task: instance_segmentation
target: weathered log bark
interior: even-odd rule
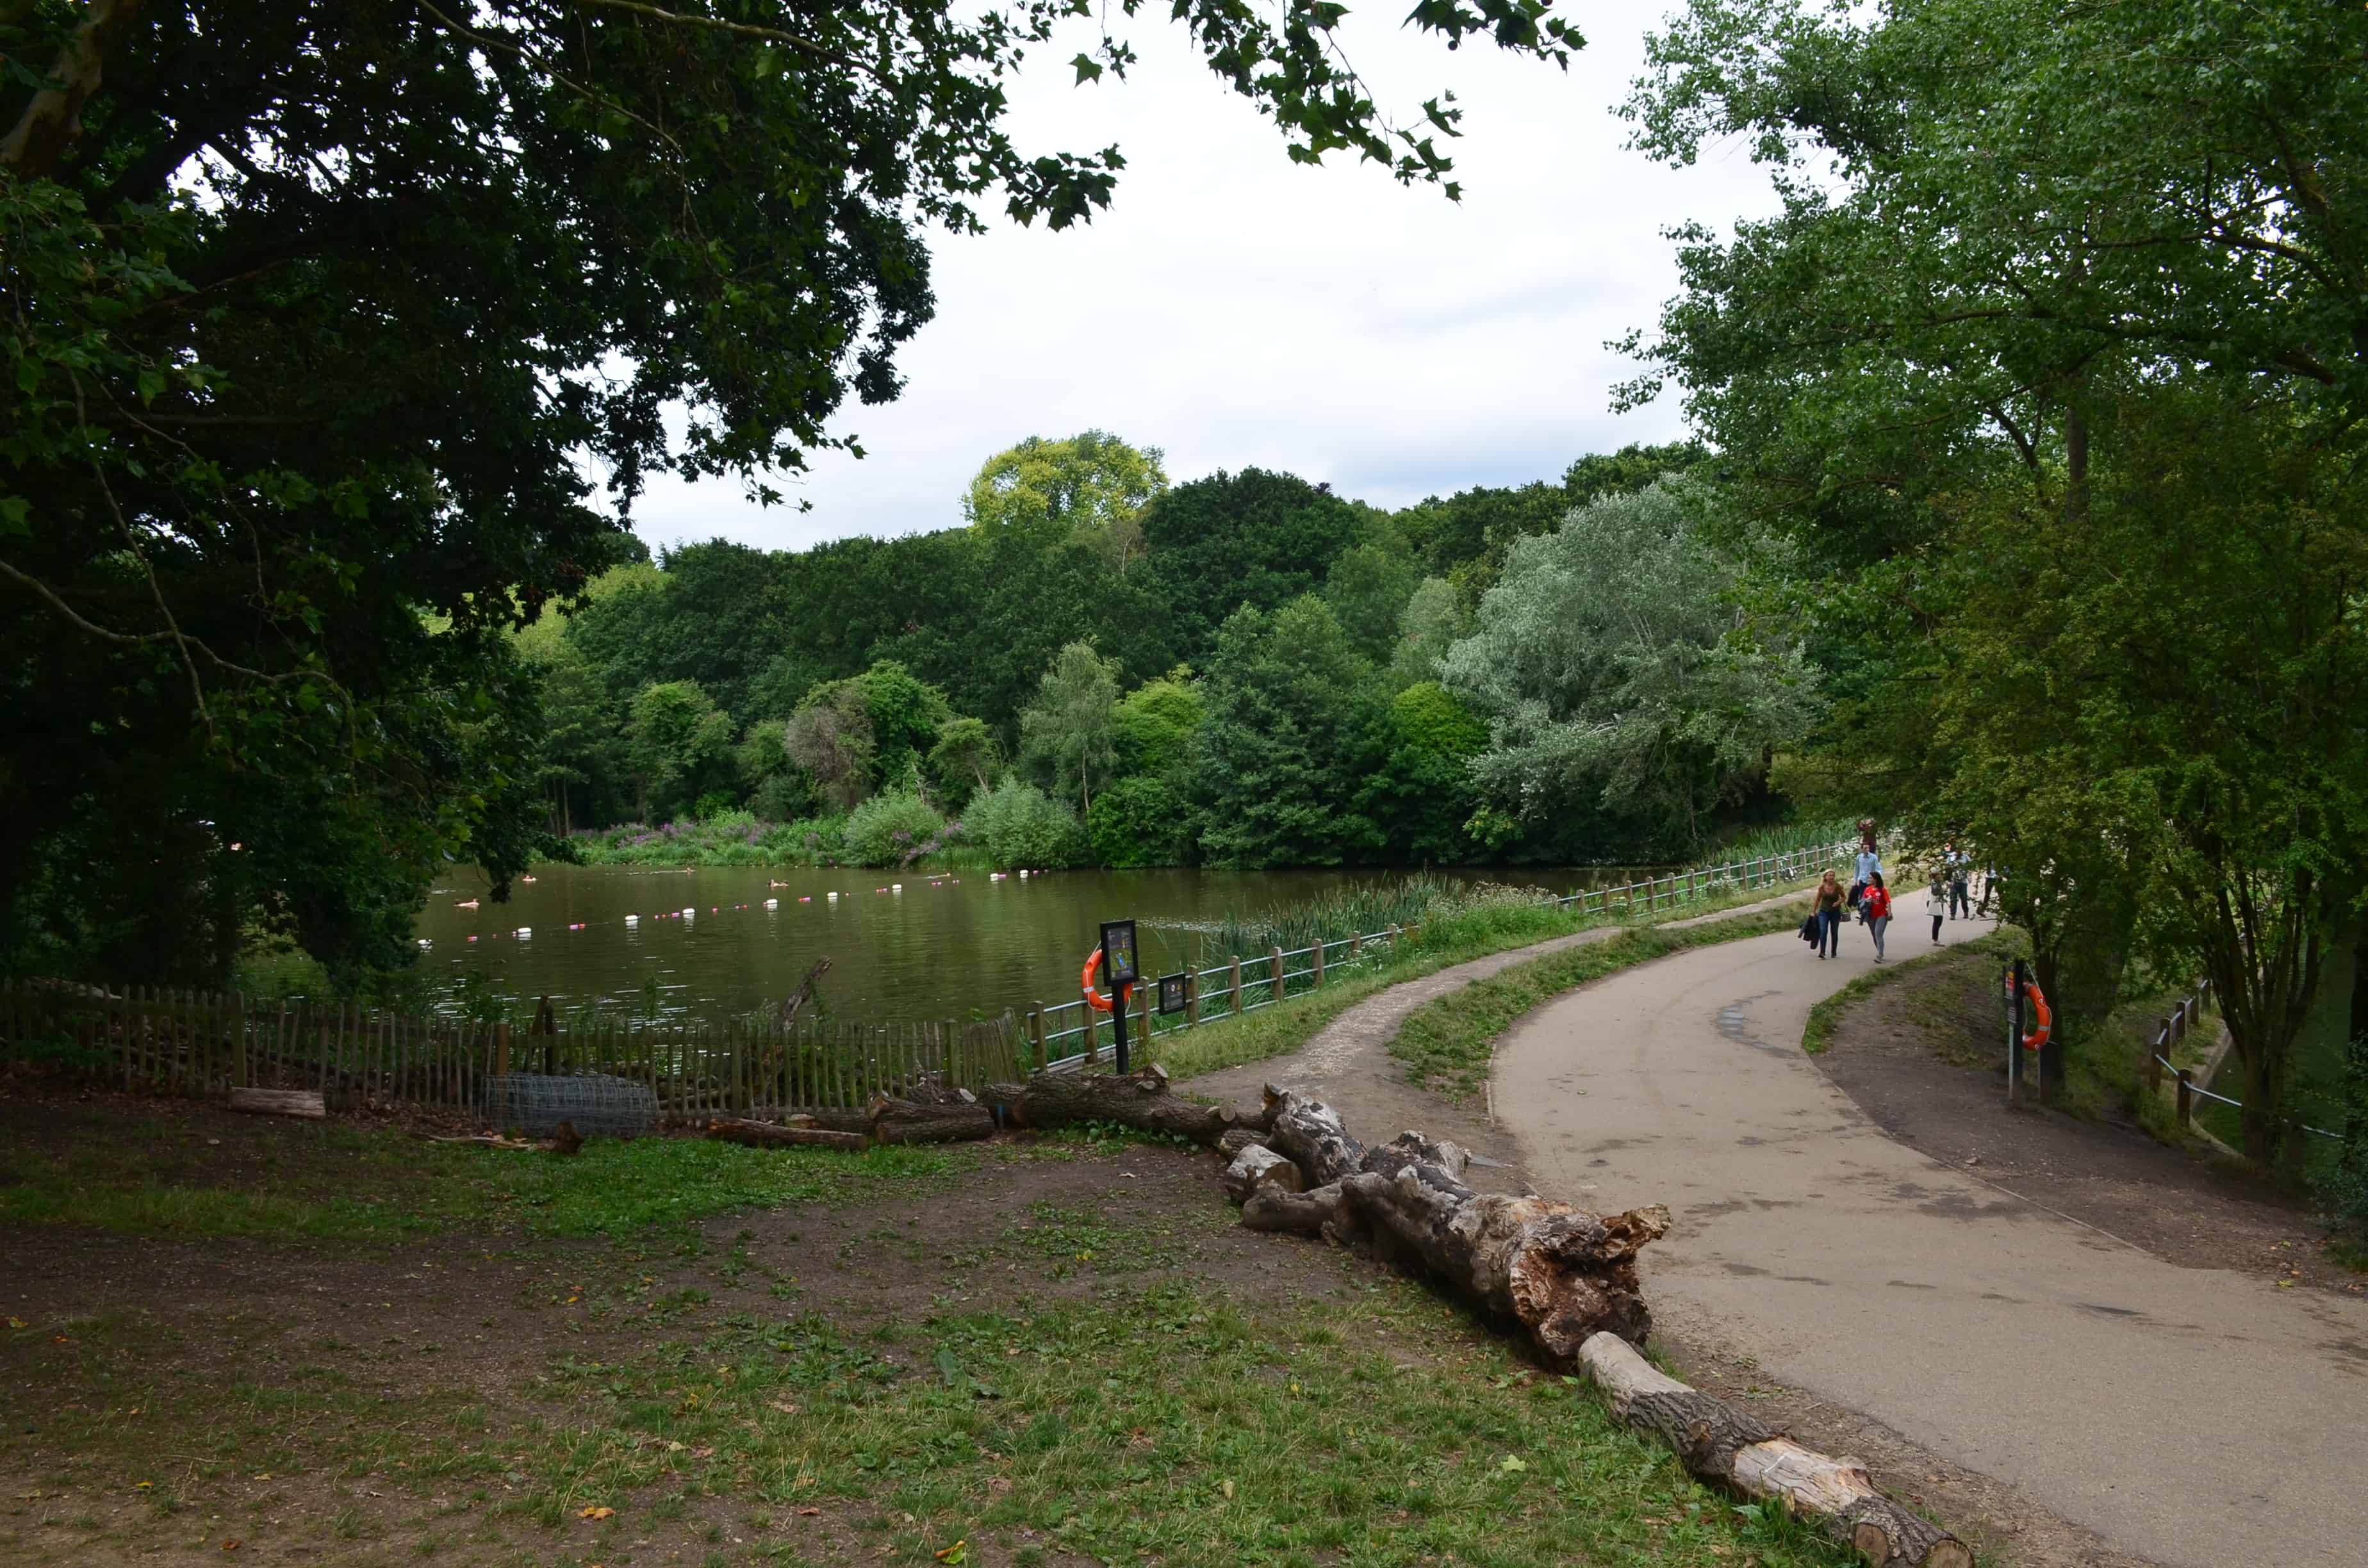
[[[1263,1129],[1263,1115],[1247,1115],[1228,1108],[1204,1105],[1173,1095],[1166,1069],[1155,1064],[1125,1076],[1091,1073],[1035,1073],[1022,1085],[989,1085],[984,1097],[1007,1108],[1019,1126],[1044,1129],[1098,1121],[1114,1122],[1145,1131],[1180,1135],[1204,1146],[1215,1147],[1226,1132],[1238,1128]]]
[[[1299,1165],[1311,1188],[1326,1186],[1360,1170],[1366,1151],[1347,1131],[1338,1114],[1324,1102],[1269,1085],[1265,1087],[1264,1108],[1269,1124],[1265,1143]]]
[[[324,1096],[319,1091],[301,1090],[277,1090],[234,1086],[230,1093],[229,1108],[239,1112],[302,1117],[309,1119],[324,1119],[327,1111]]]
[[[1355,1225],[1348,1205],[1348,1193],[1337,1183],[1300,1193],[1271,1186],[1252,1193],[1243,1205],[1242,1222],[1247,1229],[1309,1236],[1345,1245],[1355,1239]]]
[[[1217,1153],[1229,1164],[1248,1148],[1265,1142],[1265,1133],[1251,1127],[1235,1127],[1222,1134],[1215,1146]]]
[[[1252,1144],[1229,1165],[1221,1178],[1224,1187],[1236,1203],[1245,1202],[1253,1193],[1269,1187],[1293,1194],[1304,1189],[1305,1180],[1298,1165],[1265,1145]]]
[[[1830,1537],[1857,1550],[1875,1568],[1972,1568],[1974,1555],[1964,1542],[1883,1496],[1859,1461],[1817,1454],[1717,1399],[1662,1374],[1623,1339],[1607,1333],[1593,1335],[1582,1345],[1578,1361],[1603,1392],[1615,1415],[1632,1427],[1658,1437],[1678,1454],[1692,1474],[1760,1500],[1777,1499],[1797,1514],[1816,1519]]]
[[[997,1128],[991,1109],[985,1105],[962,1100],[931,1103],[882,1096],[870,1104],[871,1137],[882,1144],[975,1141],[992,1137]]]
[[[707,1129],[710,1138],[753,1147],[791,1146],[817,1146],[860,1152],[869,1146],[869,1139],[862,1132],[833,1131],[814,1127],[783,1126],[742,1119],[716,1119],[710,1121]]]
[[[1636,1278],[1635,1253],[1667,1230],[1668,1212],[1658,1206],[1610,1216],[1537,1198],[1478,1194],[1460,1179],[1470,1156],[1458,1146],[1412,1131],[1370,1152],[1358,1143],[1331,1108],[1304,1096],[1269,1089],[1269,1146],[1295,1160],[1310,1180],[1307,1193],[1286,1198],[1260,1192],[1245,1205],[1245,1224],[1344,1241],[1371,1238],[1394,1256],[1410,1255],[1472,1301],[1521,1325],[1538,1353],[1554,1365],[1569,1365],[1588,1335],[1606,1330],[1641,1344],[1651,1324]]]

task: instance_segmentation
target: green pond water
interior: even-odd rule
[[[920,1020],[1076,1000],[1079,970],[1104,919],[1137,918],[1142,968],[1155,974],[1202,960],[1202,928],[1223,915],[1296,902],[1376,872],[1073,871],[994,881],[986,871],[954,874],[748,868],[677,869],[543,866],[502,905],[484,900],[482,881],[456,877],[436,889],[416,925],[423,971],[450,1007],[472,987],[529,1002],[547,994],[561,1012],[590,1006],[712,1020],[747,1010],[791,992],[818,958],[833,960],[820,994],[829,1014],[855,1020]],[[1611,869],[1493,869],[1447,874],[1562,892],[1627,878]]]

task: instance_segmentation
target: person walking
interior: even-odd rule
[[[1854,864],[1854,878],[1849,894],[1849,905],[1853,908],[1859,907],[1863,893],[1871,879],[1881,874],[1882,863],[1870,834],[1856,855]]]
[[[1943,921],[1949,906],[1949,880],[1945,866],[1936,866],[1931,873],[1928,889],[1928,910],[1931,922],[1931,940],[1936,945],[1940,944]]]
[[[1875,962],[1885,962],[1884,943],[1885,932],[1892,917],[1892,903],[1881,871],[1872,873],[1861,907],[1875,949]]]
[[[1818,926],[1817,957],[1822,960],[1838,956],[1839,933],[1847,902],[1845,892],[1834,872],[1827,869],[1816,891],[1813,912]]]
[[[1968,858],[1952,843],[1948,846],[1945,858],[1945,869],[1948,880],[1948,915],[1953,918],[1968,918],[1972,913],[1972,903],[1968,886],[1971,870]]]

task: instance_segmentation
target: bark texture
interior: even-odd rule
[[[871,1137],[880,1143],[939,1142],[985,1140],[994,1135],[997,1127],[991,1108],[964,1095],[959,1098],[930,1097],[926,1099],[875,1097],[869,1106]]]
[[[1414,1260],[1486,1311],[1520,1324],[1536,1351],[1551,1364],[1568,1366],[1588,1336],[1603,1330],[1642,1344],[1651,1325],[1636,1276],[1635,1253],[1666,1231],[1669,1216],[1658,1206],[1608,1216],[1543,1199],[1476,1193],[1463,1181],[1470,1155],[1455,1144],[1412,1131],[1372,1150],[1358,1142],[1331,1107],[1305,1096],[1268,1088],[1269,1145],[1298,1165],[1309,1182],[1305,1193],[1255,1191],[1244,1205],[1246,1226],[1368,1244],[1396,1260]]]
[[[753,1147],[814,1146],[862,1151],[870,1142],[863,1132],[824,1130],[817,1127],[785,1126],[742,1119],[714,1119],[708,1123],[707,1132],[711,1138]]]
[[[1022,1085],[988,1085],[985,1097],[1005,1107],[1017,1125],[1042,1130],[1104,1120],[1145,1131],[1182,1136],[1205,1147],[1217,1147],[1226,1132],[1240,1129],[1261,1131],[1262,1118],[1182,1098],[1172,1093],[1167,1070],[1155,1064],[1123,1076],[1095,1073],[1035,1073]]]
[[[1236,1203],[1245,1202],[1254,1193],[1269,1187],[1292,1194],[1303,1189],[1304,1177],[1297,1165],[1265,1145],[1251,1144],[1228,1165],[1222,1177],[1222,1185]]]
[[[1585,1341],[1578,1358],[1591,1380],[1603,1391],[1615,1415],[1634,1428],[1657,1437],[1676,1452],[1692,1474],[1759,1500],[1776,1500],[1798,1515],[1816,1519],[1829,1537],[1858,1551],[1875,1568],[1973,1568],[1973,1552],[1961,1540],[1884,1497],[1859,1461],[1820,1454],[1653,1368],[1625,1339],[1600,1333]]]
[[[279,1090],[234,1086],[230,1093],[229,1108],[238,1112],[301,1117],[310,1119],[324,1119],[326,1115],[325,1098],[320,1092],[306,1090]]]

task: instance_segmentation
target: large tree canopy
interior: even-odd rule
[[[500,634],[633,552],[616,518],[656,470],[765,481],[851,438],[830,423],[845,403],[894,397],[897,353],[933,312],[926,233],[975,229],[988,208],[1064,227],[1109,201],[1121,153],[1023,151],[1005,131],[1007,79],[1070,21],[1095,29],[1083,0],[1028,0],[985,10],[891,0],[825,6],[787,0],[5,0],[0,32],[0,690],[17,722],[0,744],[0,960],[183,981],[219,977],[241,921],[259,910],[343,970],[403,959],[404,913],[447,856],[482,859],[501,884],[534,846],[533,683]],[[1332,45],[1338,6],[1293,0],[1274,11],[1189,0],[1173,10],[1221,79],[1275,121],[1294,158],[1349,151],[1411,182],[1445,182],[1455,110],[1435,100],[1402,125],[1375,106]],[[88,893],[111,843],[130,867],[169,859],[233,935],[174,949],[175,899],[135,900],[120,919],[147,935],[102,943]],[[1536,0],[1434,0],[1414,20],[1451,44],[1477,32],[1517,52],[1561,62],[1580,40]],[[1070,63],[1079,78],[1125,72],[1128,45],[1104,30]],[[674,667],[652,675],[712,680],[728,701],[757,670]],[[932,670],[928,641],[879,652]]]

